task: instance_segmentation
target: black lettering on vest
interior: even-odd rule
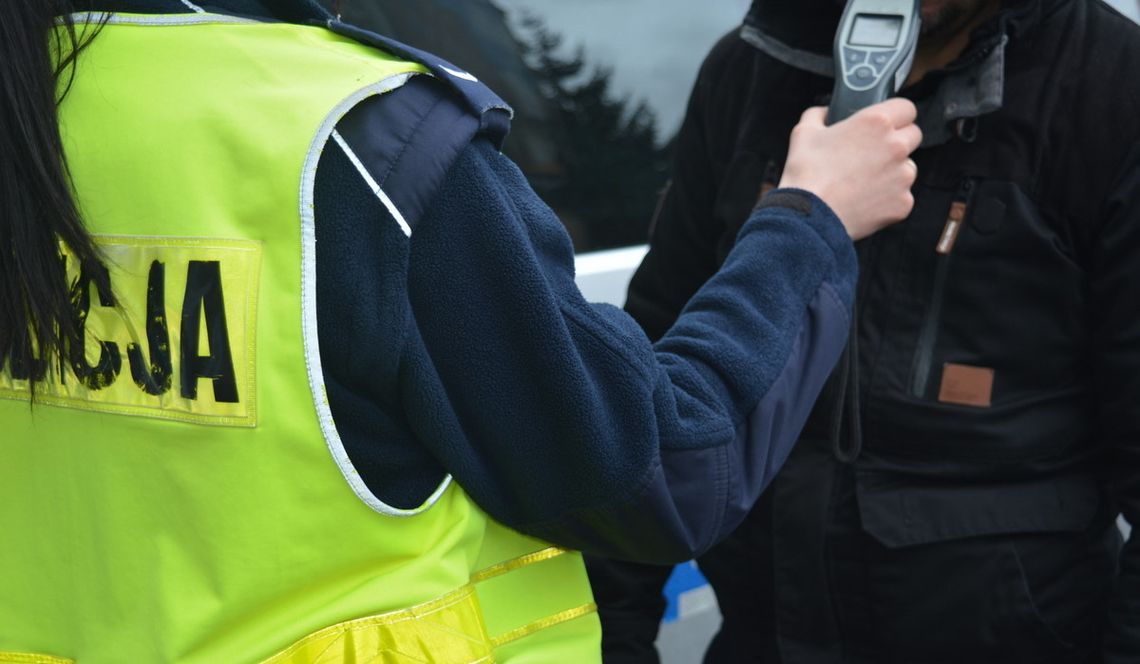
[[[135,383],[149,395],[162,395],[170,390],[172,382],[172,365],[170,341],[165,306],[165,267],[162,262],[154,260],[149,271],[146,313],[146,330],[150,359],[149,366],[138,343],[128,343],[127,350],[132,377]]]
[[[100,358],[94,366],[88,363],[85,350],[86,342],[85,323],[90,311],[90,288],[93,277],[85,266],[71,292],[71,296],[75,326],[79,336],[79,343],[70,347],[68,354],[72,369],[81,383],[91,390],[101,390],[113,384],[122,368],[122,360],[118,345],[114,342],[100,340]],[[114,307],[113,294],[101,287],[97,287],[100,305],[106,307]],[[103,271],[108,284],[110,280],[103,265],[96,268]]]
[[[221,403],[235,403],[239,402],[226,320],[219,261],[190,261],[187,271],[187,282],[181,317],[181,393],[184,398],[196,399],[199,378],[212,379],[215,401]],[[210,355],[198,356],[201,321],[204,313]]]

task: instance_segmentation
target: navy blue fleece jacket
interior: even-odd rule
[[[322,352],[333,412],[346,447],[373,492],[387,504],[411,510],[428,498],[446,471],[492,516],[512,527],[563,545],[631,559],[668,561],[686,559],[731,532],[785,458],[844,342],[856,269],[854,253],[843,227],[822,202],[803,192],[773,196],[742,231],[738,246],[722,271],[691,303],[675,327],[655,346],[619,308],[585,302],[574,283],[572,244],[556,216],[535,195],[518,169],[485,140],[476,139],[455,157],[409,239],[386,214],[343,150],[326,149],[317,176],[318,300]],[[438,82],[425,78],[355,109],[341,124],[347,145],[381,187],[399,180],[402,159],[423,160],[434,128],[455,120],[457,109]],[[445,153],[413,170],[432,172],[454,156]]]
[[[424,504],[449,473],[485,511],[508,526],[565,546],[614,557],[661,562],[686,560],[731,533],[788,455],[808,412],[845,343],[856,268],[855,253],[843,227],[823,202],[804,192],[776,192],[746,224],[723,269],[695,296],[672,330],[653,345],[631,318],[615,307],[586,303],[574,284],[574,257],[570,240],[555,215],[537,198],[518,169],[475,131],[479,124],[446,83],[424,76],[391,93],[362,102],[337,124],[339,144],[329,141],[318,166],[315,185],[318,323],[325,382],[337,429],[355,468],[377,499],[395,508],[414,509]],[[278,20],[321,19],[314,4],[301,0],[265,2],[264,10]],[[97,8],[176,13],[188,8],[176,1],[107,0]],[[414,225],[409,238],[363,177],[365,173],[387,192]],[[260,8],[253,0],[221,0],[205,8],[249,15]],[[458,131],[475,136],[458,144],[439,140]]]

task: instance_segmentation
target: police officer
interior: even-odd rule
[[[685,559],[731,531],[778,467],[845,341],[855,270],[852,242],[908,214],[915,165],[906,158],[921,140],[909,102],[887,104],[826,130],[818,108],[797,128],[783,188],[762,202],[729,261],[671,333],[655,346],[617,309],[587,304],[573,285],[572,250],[562,227],[500,152],[510,110],[469,73],[423,53],[339,23],[311,3],[92,0],[77,9],[64,1],[18,0],[1,17],[0,299],[0,663],[484,661],[587,662],[600,659],[598,624],[578,550],[657,562]],[[857,192],[847,184],[866,168],[872,186]]]

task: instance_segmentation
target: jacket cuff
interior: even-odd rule
[[[854,287],[858,272],[858,262],[853,243],[846,229],[834,211],[820,198],[810,191],[794,188],[779,188],[766,193],[756,205],[749,220],[742,228],[741,234],[757,230],[763,223],[763,218],[767,215],[775,214],[785,218],[792,216],[806,225],[828,246],[835,258],[835,270],[824,279],[831,282],[845,304],[849,307],[854,297]]]

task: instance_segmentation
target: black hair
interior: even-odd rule
[[[75,200],[59,130],[57,110],[74,77],[77,56],[96,34],[103,21],[79,34],[70,14],[74,8],[70,0],[9,0],[0,16],[0,368],[9,363],[13,375],[32,377],[29,390],[34,398],[36,378],[41,376],[48,357],[67,357],[67,348],[81,348],[71,290],[61,256],[61,244],[103,292],[110,292],[107,273],[100,267],[98,251],[80,216]]]

